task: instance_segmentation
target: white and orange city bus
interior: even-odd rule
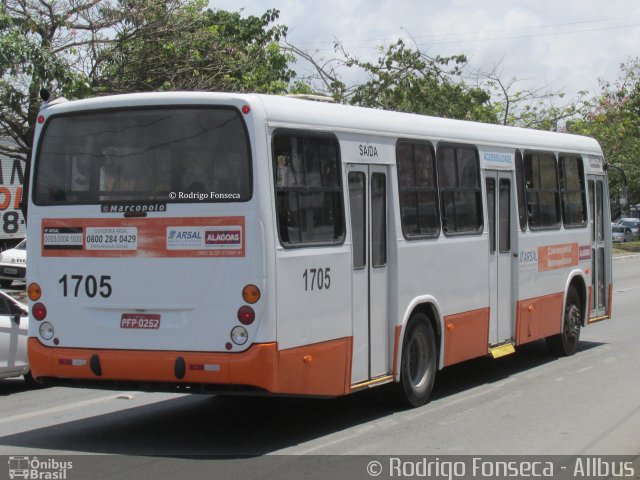
[[[344,106],[276,96],[205,93],[148,93],[52,103],[41,110],[36,131],[29,199],[28,290],[31,312],[29,355],[33,377],[49,382],[151,390],[222,391],[320,396],[337,396],[384,384],[407,405],[427,403],[437,370],[478,356],[511,354],[517,346],[545,338],[552,352],[569,356],[576,351],[582,326],[611,316],[611,239],[606,167],[598,142],[584,137]]]

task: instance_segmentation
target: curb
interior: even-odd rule
[[[629,254],[613,256],[613,260],[614,262],[619,261],[632,260],[640,258],[640,253],[636,254]]]

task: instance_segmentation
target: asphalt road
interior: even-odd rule
[[[521,347],[515,354],[497,360],[479,359],[443,370],[437,378],[432,401],[422,408],[399,411],[384,405],[373,391],[333,400],[283,398],[241,398],[55,388],[28,391],[20,379],[0,380],[0,455],[111,454],[127,456],[104,462],[92,478],[131,478],[134,471],[137,478],[221,478],[207,475],[212,471],[201,460],[219,456],[308,455],[379,455],[532,455],[571,455],[640,454],[640,325],[637,311],[640,300],[640,257],[614,261],[614,319],[583,328],[579,350],[573,357],[556,358],[548,354],[543,341]],[[289,478],[280,465],[271,467],[278,478]],[[0,463],[0,480],[5,474]]]

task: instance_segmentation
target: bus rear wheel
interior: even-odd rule
[[[571,356],[576,352],[579,340],[583,316],[580,298],[577,291],[574,287],[570,287],[567,295],[567,299],[564,312],[563,326],[562,333],[546,338],[547,346],[552,354],[560,356]]]
[[[394,385],[396,398],[401,405],[409,407],[418,407],[428,402],[434,383],[436,371],[436,343],[433,328],[427,316],[423,314],[417,314],[412,317],[404,338],[400,369],[400,382]]]

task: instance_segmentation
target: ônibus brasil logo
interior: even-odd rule
[[[63,461],[52,458],[40,459],[38,457],[20,456],[10,456],[8,460],[9,478],[13,480],[17,478],[39,480],[66,480],[68,472],[73,468],[73,462],[69,461]]]

